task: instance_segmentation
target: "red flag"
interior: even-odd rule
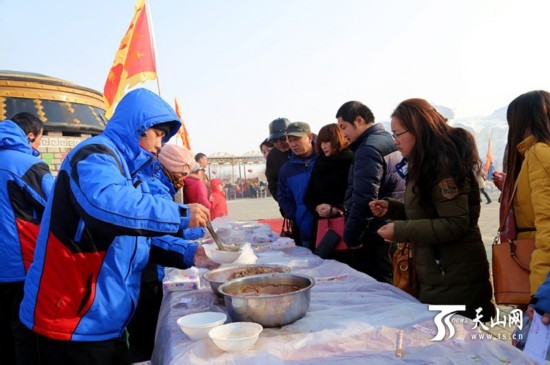
[[[489,136],[488,144],[488,148],[485,163],[483,169],[483,170],[487,175],[493,162],[493,157],[491,143],[491,139]]]
[[[181,138],[183,146],[185,147],[189,150],[191,150],[190,144],[190,140],[185,124],[181,115],[180,107],[177,99],[175,97],[175,111],[181,121],[181,126],[179,130],[177,135]]]
[[[146,5],[146,0],[137,0],[135,8],[135,14],[115,56],[113,64],[108,76],[104,89],[104,99],[106,107],[106,118],[110,118],[116,105],[125,93],[127,88],[131,88],[147,80],[153,80],[157,78],[156,69],[156,63],[151,30],[149,24]]]

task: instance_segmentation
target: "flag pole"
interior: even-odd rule
[[[148,24],[150,31],[150,41],[152,45],[154,56],[155,61],[155,65],[157,65],[157,75],[156,80],[158,92],[158,95],[161,96],[161,92],[159,79],[158,64],[156,55],[157,55],[156,43],[154,41],[155,37],[154,34],[154,30],[152,20],[152,16],[147,0],[145,0],[145,9],[148,16],[147,17]]]

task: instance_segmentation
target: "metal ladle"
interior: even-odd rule
[[[225,251],[226,250],[223,244],[226,242],[217,234],[212,225],[211,221],[207,221],[206,227],[211,235],[214,241],[217,245],[219,250],[221,251]]]

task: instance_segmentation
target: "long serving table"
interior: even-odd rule
[[[293,272],[309,275],[317,280],[312,290],[310,307],[305,317],[292,324],[279,328],[265,328],[253,348],[239,353],[230,353],[221,351],[209,338],[197,341],[190,340],[178,327],[176,320],[183,315],[205,311],[226,311],[212,292],[207,282],[203,282],[200,289],[189,291],[174,291],[165,293],[160,313],[152,362],[156,364],[324,364],[330,363],[345,364],[380,364],[395,363],[442,364],[528,364],[535,363],[522,352],[503,341],[477,338],[483,332],[473,328],[472,323],[453,323],[456,333],[454,337],[432,342],[437,329],[434,323],[435,312],[429,311],[427,305],[419,303],[416,299],[388,284],[379,283],[370,277],[336,261],[321,259],[303,247],[295,247],[279,251],[258,251],[258,263],[288,263]],[[397,353],[400,331],[402,338],[402,353],[400,358]],[[464,317],[452,316],[459,319]]]

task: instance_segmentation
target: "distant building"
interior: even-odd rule
[[[84,139],[102,132],[106,124],[103,96],[100,92],[59,79],[40,74],[32,73],[0,70],[0,120],[4,120],[20,112],[29,112],[39,117],[44,123],[44,134],[40,148],[41,158],[49,164],[52,173],[56,174],[62,161],[70,150]]]
[[[238,179],[244,179],[244,180],[256,178],[265,181],[265,160],[260,152],[261,151],[252,150],[254,151],[249,151],[239,156],[224,152],[218,152],[208,155],[208,167],[207,172],[211,178],[218,178],[227,183],[228,182],[234,183]]]

